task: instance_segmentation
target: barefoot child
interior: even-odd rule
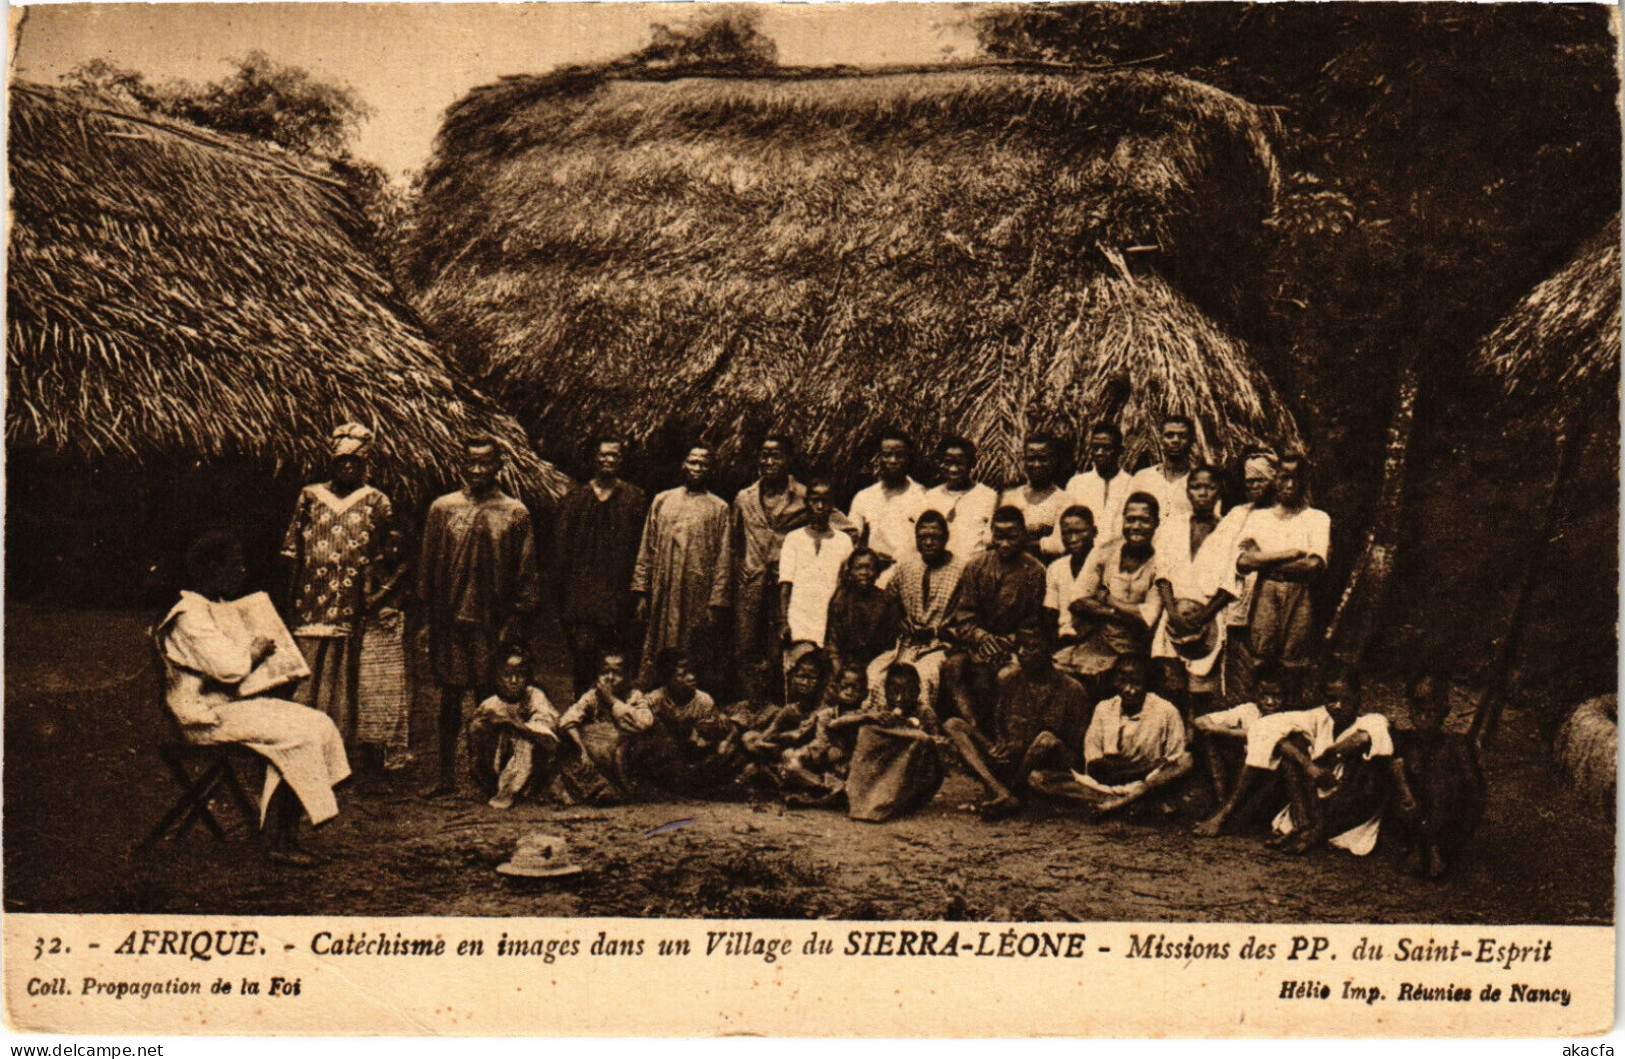
[[[1448,684],[1443,680],[1425,676],[1407,689],[1414,730],[1399,730],[1393,734],[1403,763],[1395,782],[1404,853],[1400,870],[1434,879],[1442,877],[1470,840],[1483,815],[1487,790],[1475,743],[1469,735],[1441,731],[1449,711]]]
[[[1222,808],[1216,812],[1219,828],[1236,812],[1236,806],[1228,804],[1234,798],[1239,802],[1241,775],[1232,773],[1243,751],[1249,727],[1261,717],[1280,713],[1285,705],[1285,682],[1280,667],[1271,661],[1259,665],[1250,683],[1256,689],[1253,700],[1225,710],[1199,715],[1194,720],[1196,754],[1204,761],[1214,794]],[[1217,833],[1207,831],[1207,822],[1197,828],[1199,834]]]
[[[625,757],[634,780],[646,780],[656,786],[676,790],[695,790],[717,781],[722,767],[718,751],[731,730],[711,696],[698,688],[698,680],[687,654],[678,648],[667,647],[658,652],[653,668],[660,685],[640,698],[641,705],[650,711],[654,722],[648,729],[627,737]]]
[[[1324,842],[1363,857],[1374,849],[1391,786],[1404,783],[1402,764],[1395,756],[1387,719],[1379,713],[1362,713],[1359,675],[1350,667],[1336,670],[1325,684],[1325,705],[1310,714],[1323,713],[1331,722],[1329,727],[1316,720],[1316,730],[1310,735],[1311,757],[1291,742],[1280,749],[1294,782],[1302,784],[1304,791],[1274,823],[1281,850],[1301,854]],[[1401,812],[1414,816],[1417,808],[1407,786],[1400,786]]]
[[[839,786],[841,777],[835,774],[848,757],[850,740],[843,740],[836,735],[836,723],[842,717],[862,719],[863,707],[868,694],[866,666],[851,664],[842,667],[837,674],[826,703],[815,711],[791,736],[795,743],[782,753],[783,773],[790,784],[820,793]]]
[[[617,651],[603,654],[595,684],[559,719],[558,730],[572,741],[580,752],[574,777],[584,789],[579,796],[592,802],[606,797],[624,799],[630,791],[622,745],[626,737],[647,730],[654,722],[653,713],[639,700],[631,699],[626,656]],[[595,778],[609,787],[607,792],[596,790]]]
[[[551,770],[560,741],[556,730],[560,719],[543,692],[529,684],[529,656],[522,646],[508,645],[501,653],[503,660],[496,676],[496,694],[482,702],[470,722],[468,737],[476,783],[484,790],[495,790],[488,804],[495,809],[509,809],[531,778],[546,776]]]

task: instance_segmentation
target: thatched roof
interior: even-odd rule
[[[1130,71],[1092,74],[976,69],[895,72],[793,71],[772,77],[668,77],[598,69],[508,80],[473,92],[449,111],[427,174],[412,266],[420,308],[465,367],[551,446],[565,446],[611,425],[643,440],[694,430],[726,443],[721,456],[739,470],[743,446],[773,427],[791,430],[811,456],[848,475],[865,466],[877,429],[895,423],[928,441],[951,429],[981,441],[990,477],[1013,477],[1028,427],[1078,433],[1126,399],[1129,456],[1153,450],[1157,416],[1176,409],[1196,416],[1212,456],[1226,459],[1251,442],[1294,443],[1297,431],[1246,349],[1188,298],[1192,277],[1238,283],[1247,245],[1260,236],[1279,182],[1267,115],[1223,92],[1176,77]]]
[[[1618,214],[1579,249],[1577,255],[1558,273],[1536,286],[1502,321],[1482,343],[1475,357],[1480,369],[1500,379],[1506,396],[1516,400],[1543,403],[1551,401],[1569,402],[1601,390],[1615,390],[1619,385],[1621,333],[1621,221]]]
[[[362,221],[342,182],[291,156],[274,154],[189,126],[46,88],[12,85],[9,161],[13,209],[8,258],[6,441],[10,452],[36,451],[94,462],[250,459],[308,478],[323,473],[331,428],[353,418],[378,431],[374,476],[404,502],[418,500],[453,474],[462,436],[478,428],[496,434],[508,449],[517,485],[532,498],[558,494],[569,480],[535,455],[519,425],[451,371],[361,246]]]

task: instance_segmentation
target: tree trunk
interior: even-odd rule
[[[1372,635],[1395,565],[1403,519],[1407,465],[1419,386],[1418,354],[1412,345],[1400,363],[1397,396],[1387,433],[1383,477],[1374,515],[1361,553],[1326,632],[1326,641],[1337,659],[1357,665]]]
[[[1510,683],[1511,669],[1516,662],[1527,624],[1527,613],[1533,592],[1535,571],[1545,565],[1558,518],[1560,498],[1577,468],[1585,443],[1590,403],[1582,406],[1573,416],[1560,418],[1557,427],[1554,469],[1547,489],[1539,532],[1523,570],[1498,648],[1489,669],[1489,682],[1479,700],[1470,730],[1474,745],[1483,746],[1496,730]]]

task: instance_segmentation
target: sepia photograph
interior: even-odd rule
[[[3,903],[8,914],[328,918],[317,958],[410,944],[352,917],[921,922],[974,942],[977,924],[1029,924],[1061,956],[1068,924],[1137,923],[1138,956],[1202,959],[1202,941],[1158,923],[1613,927],[1618,655],[1621,124],[1617,10],[1599,3],[1082,3],[1074,4],[49,4],[11,13],[6,264]],[[1448,960],[1449,930],[1412,939],[1419,960]],[[765,933],[740,928],[715,943],[759,955]]]

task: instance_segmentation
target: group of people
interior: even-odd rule
[[[348,775],[347,745],[371,772],[404,766],[409,705],[404,614],[420,613],[439,699],[437,762],[429,798],[456,793],[459,749],[494,808],[526,796],[570,802],[767,789],[804,805],[870,797],[877,781],[932,786],[889,793],[898,812],[933,793],[941,768],[890,768],[900,754],[959,764],[985,788],[980,814],[998,820],[1037,797],[1108,814],[1133,805],[1158,817],[1212,801],[1197,833],[1211,834],[1268,810],[1277,847],[1298,853],[1326,841],[1368,853],[1386,808],[1414,826],[1419,867],[1441,872],[1455,828],[1443,824],[1381,715],[1359,711],[1357,674],[1318,667],[1311,587],[1326,569],[1331,520],[1310,504],[1307,459],[1260,449],[1244,456],[1240,501],[1226,510],[1224,474],[1195,458],[1195,423],[1173,414],[1160,424],[1161,458],[1134,473],[1122,466],[1122,433],[1110,422],[1089,431],[1085,470],[1061,482],[1062,445],[1044,433],[1025,440],[1022,481],[1001,491],[977,480],[975,443],[948,436],[935,449],[941,483],[928,489],[910,476],[917,453],[901,432],[879,437],[875,479],[841,512],[828,477],[791,475],[797,453],[788,435],[769,435],[757,449],[758,478],[727,503],[709,490],[713,449],[696,444],[684,456],[680,484],[652,498],[621,477],[626,445],[610,436],[595,442],[593,476],[568,492],[541,541],[526,506],[499,488],[503,453],[489,437],[467,440],[460,488],[430,505],[413,573],[387,496],[366,482],[371,430],[353,423],[334,431],[332,479],[304,489],[285,540],[292,631],[311,672],[288,697],[307,706],[298,737],[269,731],[300,706],[263,697],[229,704],[271,703],[254,747],[304,740],[301,764],[266,754],[315,823],[331,814],[331,797],[307,798],[305,788]],[[208,539],[193,547],[193,585],[164,627],[166,661],[224,694],[264,644],[245,639],[225,666],[194,643],[232,640],[219,608],[242,553]],[[573,704],[559,712],[535,684],[534,635],[542,608],[555,608],[570,656]],[[306,860],[285,801],[270,848],[288,864]],[[1477,768],[1453,748],[1445,754],[1463,775]]]

